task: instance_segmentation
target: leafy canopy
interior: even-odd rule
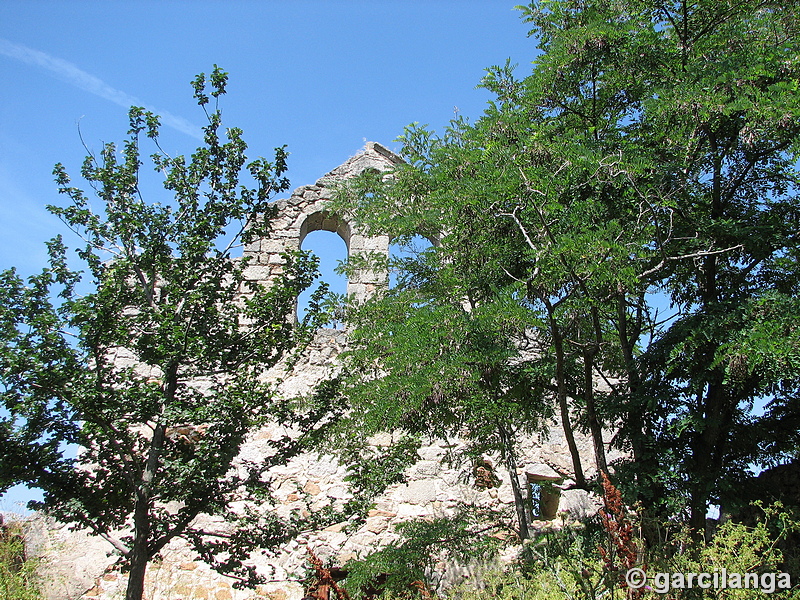
[[[278,520],[269,510],[266,469],[299,449],[296,441],[276,440],[276,455],[256,464],[238,457],[247,433],[278,412],[285,416],[274,397],[274,386],[264,378],[265,371],[293,353],[320,323],[319,303],[325,287],[318,289],[303,323],[294,325],[296,298],[316,277],[316,260],[301,252],[284,255],[282,274],[265,283],[249,275],[250,259],[235,256],[236,249],[270,232],[274,194],[287,190],[285,148],[276,148],[273,160],[248,160],[241,129],[222,129],[218,98],[225,93],[227,74],[216,66],[208,78],[201,74],[193,81],[194,97],[205,113],[204,144],[189,157],[168,155],[159,144],[157,116],[138,107],[131,108],[128,137],[121,147],[105,143],[99,155],[88,154],[80,172],[95,194],[95,200],[73,185],[63,165],[54,167],[59,191],[70,200],[65,206],[48,206],[84,243],[77,251],[85,271],[72,271],[61,236],[48,243],[49,267],[24,281],[13,269],[0,273],[0,398],[5,409],[0,420],[2,489],[19,482],[44,490],[44,501],[36,506],[59,520],[89,529],[111,543],[131,570],[127,599],[141,598],[145,567],[175,536],[184,536],[214,565],[247,581],[256,575],[242,564],[249,548],[267,547],[290,536],[296,525]],[[147,201],[142,194],[142,141],[153,143],[152,165],[163,178],[166,201]],[[262,526],[220,538],[207,538],[198,516],[215,515],[241,526],[260,518]],[[265,502],[249,513],[232,511],[233,501],[259,497]]]

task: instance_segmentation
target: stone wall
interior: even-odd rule
[[[273,222],[273,231],[269,237],[254,241],[245,248],[244,255],[252,259],[245,275],[249,280],[264,281],[281,272],[283,261],[280,253],[299,249],[307,234],[320,229],[338,234],[346,244],[348,255],[355,255],[367,252],[376,252],[388,256],[389,246],[389,236],[368,237],[362,234],[355,225],[326,210],[326,204],[330,199],[334,186],[339,182],[368,170],[385,171],[399,163],[401,159],[379,144],[368,142],[363,152],[353,157],[320,179],[313,185],[304,186],[295,190],[289,199],[277,200],[278,216]],[[347,295],[362,300],[387,283],[385,274],[359,270],[348,279]]]
[[[459,442],[432,440],[418,450],[419,461],[407,470],[407,483],[391,485],[377,500],[365,523],[354,529],[344,522],[303,534],[276,553],[259,552],[251,560],[271,582],[253,591],[233,590],[232,581],[215,573],[195,557],[183,540],[175,540],[148,569],[145,597],[149,600],[250,600],[255,599],[298,600],[304,595],[300,580],[307,564],[307,547],[328,563],[341,565],[396,540],[395,524],[407,520],[452,515],[462,503],[506,511],[511,518],[514,509],[510,478],[497,457],[486,457],[486,465],[497,484],[490,486],[476,480],[473,465],[456,466],[442,460],[449,452],[458,451]],[[363,151],[312,185],[299,188],[287,199],[277,201],[279,213],[271,236],[249,244],[244,253],[252,258],[246,272],[249,279],[263,282],[281,271],[283,251],[299,248],[308,232],[323,229],[342,236],[351,254],[367,251],[388,253],[389,237],[366,237],[352,224],[325,209],[334,183],[368,169],[387,170],[401,160],[379,144],[369,143]],[[117,568],[111,546],[101,540],[38,518],[31,527],[31,544],[45,560],[42,571],[53,580],[47,591],[51,599],[110,599],[124,597],[125,577]],[[279,516],[287,516],[294,511],[316,511],[330,505],[342,506],[351,496],[343,480],[347,471],[331,456],[305,455],[271,471]],[[524,483],[531,480],[555,481],[568,488],[573,469],[561,426],[553,422],[544,433],[521,441],[519,470],[514,475]],[[286,398],[308,394],[320,380],[331,377],[337,369],[337,357],[346,345],[346,332],[320,329],[303,360],[288,374],[276,368],[266,376],[281,381],[281,392]],[[580,490],[562,491],[556,512],[577,517],[597,509],[597,499]],[[268,442],[283,431],[268,427],[252,433],[242,449],[242,459],[257,460],[270,451]],[[347,291],[361,300],[387,283],[385,273],[363,272],[351,276]],[[440,566],[444,577],[454,580],[470,576],[471,567]],[[592,449],[588,438],[577,436],[586,465],[592,464]],[[392,443],[391,433],[374,437],[375,447]],[[547,528],[553,523],[541,521],[534,525]]]
[[[471,466],[455,467],[442,461],[446,454],[458,450],[452,442],[432,441],[418,450],[419,461],[407,470],[407,483],[392,485],[377,499],[364,524],[351,532],[348,522],[337,523],[319,531],[304,533],[278,552],[257,554],[252,561],[271,581],[251,592],[232,589],[233,581],[214,572],[196,558],[183,540],[175,540],[148,569],[146,591],[147,600],[253,600],[257,599],[298,600],[303,597],[302,579],[307,563],[306,548],[310,548],[328,564],[342,565],[352,558],[360,557],[398,539],[393,527],[401,521],[453,515],[461,503],[503,511],[512,519],[514,507],[509,475],[499,464],[498,457],[489,457],[498,485],[491,487],[478,487]],[[126,578],[114,565],[112,547],[98,538],[46,522],[38,525],[36,549],[46,557],[45,571],[53,580],[48,589],[48,597],[54,600],[71,598],[112,600],[124,597]],[[331,455],[305,455],[271,471],[279,516],[286,517],[293,511],[314,511],[330,505],[341,507],[351,496],[343,481],[346,471]],[[549,439],[527,439],[521,451],[525,459],[516,474],[522,481],[531,476],[554,476],[568,488],[570,471],[561,468],[566,450],[560,439],[558,427],[554,424],[549,430]],[[582,490],[572,489],[561,493],[555,525],[570,517],[579,517],[598,510],[598,500]],[[266,451],[266,443],[279,432],[266,428],[253,434],[243,449],[244,458],[253,459]],[[473,567],[442,564],[440,568],[446,581],[455,582],[470,577]],[[393,442],[389,433],[372,439],[377,447]],[[582,454],[592,455],[588,439],[580,438]],[[554,526],[552,521],[534,521],[534,527],[544,528]]]

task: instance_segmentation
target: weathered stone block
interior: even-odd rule
[[[370,532],[377,534],[381,533],[388,528],[389,522],[387,518],[383,517],[372,517],[367,519],[365,525],[365,529]]]
[[[267,281],[271,276],[271,271],[269,267],[263,266],[249,266],[244,269],[243,274],[245,279],[253,281]]]
[[[440,463],[437,461],[427,460],[423,460],[411,467],[409,471],[409,476],[412,477],[425,478],[435,476],[440,471],[441,467]]]
[[[230,589],[220,589],[215,592],[214,595],[215,600],[232,600],[232,595]]]
[[[436,499],[436,489],[434,481],[426,479],[424,480],[411,481],[407,484],[403,485],[396,490],[393,495],[398,501],[414,505],[426,504]]]
[[[321,490],[320,486],[313,482],[309,481],[304,485],[303,492],[313,496],[320,494]]]

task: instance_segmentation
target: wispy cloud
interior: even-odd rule
[[[0,38],[0,54],[4,55],[22,62],[40,67],[49,71],[60,79],[76,87],[126,108],[133,106],[143,106],[147,109],[159,115],[163,124],[197,139],[203,139],[202,129],[185,119],[146,105],[133,96],[112,87],[97,77],[80,69],[77,65],[34,49]]]

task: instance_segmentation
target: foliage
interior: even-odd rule
[[[322,308],[329,317],[330,323],[333,328],[339,328],[346,320],[346,309],[347,305],[346,296],[342,294],[329,293],[325,297],[322,303]]]
[[[137,107],[131,108],[129,137],[121,148],[105,143],[99,157],[89,153],[80,171],[99,199],[99,208],[72,182],[60,163],[54,171],[60,192],[70,199],[68,206],[48,208],[84,241],[77,252],[86,272],[72,271],[60,236],[48,243],[50,266],[25,282],[13,269],[0,274],[0,377],[2,381],[2,487],[20,481],[45,491],[40,507],[59,520],[89,529],[112,544],[130,570],[127,599],[139,600],[146,566],[176,536],[185,537],[216,567],[250,584],[257,576],[244,562],[250,547],[268,547],[289,538],[296,527],[278,519],[269,510],[267,469],[297,449],[297,441],[277,440],[275,456],[254,464],[236,457],[248,432],[282,410],[263,376],[264,371],[290,355],[319,323],[320,290],[303,324],[295,328],[292,317],[297,295],[310,285],[316,273],[316,261],[302,253],[284,255],[283,274],[266,286],[248,278],[248,260],[232,256],[237,247],[269,232],[273,194],[287,189],[285,149],[276,149],[274,161],[247,160],[241,129],[221,130],[220,107],[209,108],[225,91],[228,75],[216,66],[207,80],[201,73],[194,81],[195,98],[208,117],[203,144],[190,158],[168,156],[158,144],[158,117]],[[165,202],[145,202],[142,190],[141,137],[154,142],[153,166],[164,176]],[[208,537],[196,519],[200,514],[221,516],[232,535]],[[260,497],[260,510],[234,512],[232,502]]]
[[[24,541],[21,528],[18,523],[3,524],[0,520],[0,600],[39,600],[43,598],[39,590],[39,578],[37,574],[38,561],[26,557]]]
[[[315,580],[312,586],[312,590],[307,591],[307,596],[318,597],[329,597],[333,596],[330,592],[332,589],[337,600],[351,600],[346,590],[342,589],[333,578],[329,569],[325,568],[321,559],[316,556],[310,548],[308,550],[310,564],[314,572]]]
[[[607,427],[620,429],[611,442],[631,458],[617,467],[623,482],[651,512],[688,520],[701,536],[709,503],[735,506],[750,464],[780,464],[797,456],[798,376],[797,344],[798,296],[797,246],[800,121],[797,3],[756,0],[733,2],[555,0],[535,2],[522,9],[541,50],[529,75],[519,79],[509,64],[488,69],[482,85],[494,95],[483,115],[473,123],[459,117],[440,135],[413,124],[400,139],[405,163],[387,177],[367,175],[340,194],[333,207],[354,217],[369,232],[409,237],[419,233],[438,242],[421,256],[392,264],[403,271],[397,287],[350,316],[355,344],[345,389],[368,430],[422,424],[438,436],[459,435],[515,464],[514,433],[541,427],[555,405],[572,455],[574,479],[579,486],[592,486],[584,471],[606,471]],[[594,446],[594,462],[585,466],[574,441],[575,430],[589,434]],[[659,319],[657,293],[670,302],[675,318]],[[519,503],[519,532],[526,538],[525,514]],[[752,409],[767,400],[763,415]]]
[[[496,569],[482,574],[478,585],[471,583],[457,586],[447,593],[447,598],[462,600],[482,600],[486,599],[513,600],[554,600],[566,597],[558,591],[558,580],[549,573],[541,571],[531,575],[526,575],[517,570],[507,571]]]
[[[730,521],[721,524],[708,543],[695,544],[688,530],[677,533],[663,546],[650,552],[648,570],[652,572],[689,573],[709,572],[746,573],[788,573],[795,584],[792,590],[769,593],[754,590],[728,589],[716,591],[687,590],[677,597],[698,598],[774,598],[797,598],[798,558],[796,539],[799,525],[796,512],[787,509],[779,503],[766,506],[759,502],[750,507],[754,518],[752,524]]]
[[[384,431],[398,431],[415,438],[426,436],[446,439],[458,430],[470,443],[464,456],[451,458],[471,464],[484,453],[500,453],[507,467],[515,462],[513,441],[523,431],[537,431],[550,411],[536,379],[541,378],[534,365],[510,361],[517,353],[512,340],[525,337],[524,313],[512,298],[496,298],[493,303],[476,304],[466,311],[459,288],[463,289],[457,266],[442,264],[442,257],[432,252],[424,252],[415,265],[425,275],[408,278],[407,284],[391,289],[382,297],[369,300],[362,306],[348,311],[351,326],[348,351],[343,355],[342,393],[353,410],[340,424],[343,439],[366,440],[370,435]],[[524,511],[521,493],[519,507]]]
[[[797,531],[797,516],[779,504],[753,507],[760,516],[753,526],[729,521],[721,525],[710,541],[698,543],[686,528],[671,535],[669,542],[649,547],[643,565],[649,577],[648,586],[640,589],[641,598],[669,598],[677,600],[701,600],[715,598],[797,598],[797,586],[790,590],[777,589],[771,593],[750,589],[701,589],[695,585],[690,589],[672,589],[667,592],[658,592],[653,578],[656,573],[759,573],[788,572],[795,583],[797,576],[797,546],[790,541]],[[486,572],[477,580],[449,590],[447,597],[468,600],[480,600],[484,598],[506,598],[510,600],[567,600],[611,598],[631,598],[630,591],[619,585],[620,573],[615,569],[609,570],[596,549],[603,545],[606,532],[596,519],[581,526],[549,532],[529,545],[531,559],[521,566]],[[644,541],[638,533],[633,539],[639,547],[644,547]],[[664,525],[669,529],[675,529],[675,523]]]
[[[598,545],[598,550],[603,561],[605,570],[609,574],[621,576],[626,572],[638,566],[641,553],[641,548],[634,537],[634,525],[623,502],[622,496],[619,491],[611,482],[607,474],[601,473],[604,492],[603,496],[604,507],[599,514],[603,528],[608,537],[608,543],[604,545]],[[635,599],[641,597],[641,591],[632,589],[628,593],[628,598]],[[620,583],[624,586],[624,579]]]
[[[418,460],[417,451],[421,445],[417,439],[410,437],[405,437],[383,449],[372,446],[360,449],[350,446],[343,452],[343,456],[351,455],[347,458],[348,472],[344,480],[349,483],[353,498],[346,503],[343,511],[357,517],[356,522],[361,522],[373,506],[375,498],[391,484],[405,482],[405,471]]]
[[[440,560],[458,560],[463,562],[489,558],[499,545],[499,539],[484,535],[489,530],[482,519],[483,515],[473,510],[467,509],[451,517],[442,517],[425,520],[403,522],[395,528],[402,537],[399,541],[391,543],[361,560],[352,560],[345,564],[348,572],[346,586],[353,597],[362,597],[366,591],[377,588],[379,592],[399,597],[417,597],[418,582],[425,582],[436,591],[440,582],[435,567]]]
[[[522,571],[531,582],[542,582],[550,595],[542,595],[548,598],[571,598],[593,600],[619,591],[619,573],[615,570],[607,570],[608,565],[597,551],[608,543],[607,536],[596,520],[591,520],[579,527],[550,532],[530,546],[531,559],[523,565]]]

